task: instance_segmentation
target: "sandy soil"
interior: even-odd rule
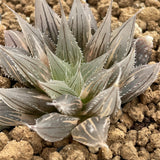
[[[123,112],[122,116],[118,117],[116,122],[111,124],[109,132],[108,141],[109,149],[102,148],[99,152],[95,153],[90,151],[87,147],[73,141],[70,137],[58,142],[50,143],[43,140],[34,132],[23,126],[18,126],[10,130],[5,130],[0,133],[0,160],[74,160],[122,160],[120,159],[129,160],[160,160],[160,75],[158,78],[146,92],[123,106]],[[156,0],[114,0],[113,4],[112,19],[112,30],[119,26],[137,11],[141,8],[144,7],[143,11],[138,16],[136,23],[135,37],[139,37],[143,35],[151,35],[154,39],[154,43],[153,52],[151,57],[151,61],[160,62],[160,1]],[[14,16],[2,3],[6,3],[13,9],[24,17],[30,23],[34,24],[34,2],[30,0],[0,0],[0,12],[2,15],[2,25],[0,25],[0,44],[4,44],[3,31],[6,29],[20,29]],[[97,21],[100,22],[106,13],[110,0],[88,0]],[[0,72],[0,87],[8,88],[13,87],[18,84],[5,77]],[[60,13],[59,6],[57,3],[58,0],[47,0],[51,6],[58,14]],[[65,0],[63,3],[66,15],[69,13],[72,2],[72,0]]]

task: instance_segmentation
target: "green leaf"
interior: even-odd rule
[[[13,73],[15,69],[17,71],[26,79],[24,80],[26,80],[30,83],[36,87],[38,87],[38,80],[43,82],[48,81],[51,79],[50,71],[48,69],[40,60],[29,57],[25,55],[13,52],[11,49],[4,47],[0,46],[1,55],[2,53],[5,57],[9,56],[9,57],[12,61],[14,65],[12,71]],[[11,65],[10,69],[12,67]]]
[[[50,114],[46,114],[36,120],[36,124],[34,125],[30,125],[29,127],[38,133],[38,135],[44,139],[45,140],[51,142],[59,141],[68,136],[73,128],[77,125],[79,119],[77,118],[71,117],[64,115],[63,115],[56,113],[48,113]]]
[[[155,81],[160,70],[160,63],[156,63],[158,64],[152,64],[140,66],[136,68],[130,73],[128,77],[127,77],[121,82],[120,87],[121,97],[122,103],[125,103],[129,101],[133,98],[141,94],[142,93]]]
[[[65,17],[64,12],[63,10],[62,13],[61,24],[60,31],[58,41],[56,52],[56,55],[60,58],[73,65],[75,65],[80,62],[81,62],[82,58],[82,54],[80,49],[75,39],[70,30]]]
[[[24,34],[18,31],[9,30],[5,30],[4,32],[5,40],[5,46],[13,47],[17,48],[21,48],[27,51],[28,51],[28,47],[26,43],[26,41],[23,35]]]
[[[38,116],[37,115],[27,114],[17,111],[14,110],[6,105],[4,102],[0,101],[0,126],[1,124],[0,129],[1,130],[3,125],[3,127],[6,126],[12,126],[26,124],[26,123],[29,124],[34,124],[36,118],[38,118]]]
[[[106,63],[108,56],[110,52],[110,51],[93,60],[89,62],[83,63],[82,62],[81,71],[82,75],[85,82],[86,82],[86,80],[93,76],[96,72],[97,73],[103,69],[105,63]]]
[[[90,24],[89,19],[87,16],[83,6],[82,5],[80,1],[81,0],[74,0],[69,17],[69,21],[68,23],[71,30],[78,43],[79,47],[83,50],[85,49],[86,44],[88,41],[91,35],[91,28]]]
[[[51,105],[52,105],[57,108],[58,111],[63,114],[72,116],[76,116],[81,110],[83,105],[80,99],[81,98],[75,97],[77,96],[67,95],[63,95],[59,97],[52,101],[53,102],[48,104]]]
[[[41,115],[41,114],[55,111],[55,108],[47,105],[46,103],[52,101],[49,97],[44,94],[41,93],[34,89],[20,88],[15,88],[5,89],[1,88],[0,91],[0,97],[3,101],[5,103],[11,108],[19,112],[24,113],[32,114],[34,113],[37,115]]]
[[[58,29],[59,31],[60,23],[60,19],[58,15],[53,11],[51,7],[49,7],[49,6],[45,0],[36,0],[35,3],[35,27],[40,29],[43,33],[45,33],[50,37],[51,37],[55,44],[57,43]]]
[[[80,96],[83,102],[87,102],[97,95],[100,91],[104,90],[106,86],[107,85],[111,75],[112,75],[113,71],[112,69],[105,70],[105,69],[101,71],[100,72],[95,74],[87,81],[86,82],[83,87],[81,92]]]
[[[53,80],[54,81],[50,81],[45,83],[43,82],[39,82],[39,85],[43,91],[47,93],[52,99],[54,99],[62,95],[71,94],[69,95],[77,96],[75,92],[64,82],[63,81]]]
[[[74,90],[77,94],[78,95],[80,95],[82,88],[84,84],[84,81],[82,76],[81,73],[80,66],[79,68],[78,66],[77,71],[73,77],[69,80],[68,85],[68,86]]]
[[[105,53],[106,53],[109,48],[110,39],[111,27],[111,15],[112,1],[110,5],[111,6],[109,6],[107,14],[100,26],[97,30],[95,34],[93,36],[89,41],[86,47],[85,54],[85,59],[87,62],[92,60],[100,56]]]
[[[67,77],[68,78],[70,79],[71,75],[71,67],[70,65],[59,58],[54,54],[52,53],[50,49],[46,46],[47,57],[48,57],[50,69],[52,74],[52,78],[55,80],[60,80],[65,81]]]
[[[106,140],[107,142],[108,131],[110,124],[110,118],[108,117],[101,117],[103,118],[97,117],[91,117],[78,125],[78,126],[73,129],[71,133],[74,140],[79,142],[85,145],[96,148],[103,147],[107,147]]]

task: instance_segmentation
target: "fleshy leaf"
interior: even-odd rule
[[[76,94],[65,82],[56,80],[52,80],[54,81],[45,82],[47,83],[41,82],[39,82],[39,85],[43,91],[47,93],[52,99],[54,99],[62,95],[68,94],[76,96]]]
[[[4,103],[5,103],[11,108],[17,111],[24,113],[32,114],[35,113],[38,115],[39,114],[45,113],[52,112],[56,110],[55,108],[47,105],[46,103],[52,101],[49,97],[44,94],[41,93],[34,89],[20,88],[15,88],[5,89],[1,88],[0,91],[0,96]]]
[[[0,66],[2,67],[2,71],[3,71],[5,75],[13,79],[18,81],[23,84],[28,85],[27,82],[27,81],[20,73],[17,69],[15,65],[15,64],[12,59],[1,47],[0,45]],[[26,55],[29,53],[25,51],[26,50],[13,48],[6,47],[7,50],[7,48],[11,50],[15,53],[18,54],[22,54]]]
[[[121,74],[122,74],[120,69],[119,74],[112,86],[102,91],[84,106],[84,109],[82,113],[83,116],[96,116],[103,117],[112,115],[114,112],[114,115],[117,111],[117,110],[121,109],[121,102],[119,90],[119,85]]]
[[[132,44],[134,31],[135,25],[136,16],[137,14],[134,15],[134,16],[129,19],[124,23],[123,24],[123,25],[112,32],[111,39],[110,48],[113,49],[114,49],[117,44],[118,43],[119,43],[118,47],[117,47],[113,57],[112,56],[112,61],[111,61],[112,63],[116,61],[117,62],[121,61],[128,53]]]
[[[96,73],[97,73],[103,69],[104,65],[107,60],[108,56],[110,52],[109,50],[109,53],[104,54],[101,56],[89,62],[83,63],[82,62],[81,71],[82,75],[84,80],[85,81],[95,74]]]
[[[61,8],[62,12],[61,25],[60,30],[58,42],[56,51],[56,55],[60,58],[64,60],[73,65],[74,65],[80,62],[82,58],[82,54],[80,49],[75,39],[70,30],[65,17],[64,12]]]
[[[37,58],[41,60],[41,62],[42,62],[48,67],[49,67],[48,60],[47,56],[45,52],[44,45],[41,44],[39,40],[35,37],[33,36],[35,35],[28,35],[28,38],[29,42],[28,40],[29,46],[29,47],[35,58]]]
[[[58,111],[62,113],[63,114],[72,116],[76,116],[80,111],[82,109],[82,105],[83,105],[80,99],[81,98],[75,97],[77,96],[67,95],[63,95],[59,97],[52,101],[53,102],[48,104],[51,105],[52,105],[56,107]]]
[[[152,64],[140,66],[136,68],[130,73],[128,77],[121,82],[120,87],[121,97],[122,103],[125,103],[129,101],[133,98],[141,94],[142,93],[155,81],[160,70],[160,63],[156,63],[158,64]]]
[[[35,3],[35,27],[39,28],[42,32],[47,34],[50,38],[51,37],[55,44],[57,43],[58,29],[59,31],[60,23],[60,19],[58,15],[51,9],[45,0],[36,0]]]
[[[53,142],[61,140],[69,135],[71,131],[77,124],[79,119],[77,118],[71,117],[64,115],[63,115],[56,113],[49,113],[44,115],[38,119],[37,118],[36,123],[35,125],[31,125],[30,128],[37,132],[41,138],[42,137],[45,140],[51,142]]]
[[[114,85],[107,89],[101,92],[89,102],[86,104],[85,109],[83,113],[83,115],[90,116],[98,116],[102,117],[109,116],[121,108],[121,101],[119,93],[119,87],[117,83],[117,81]]]
[[[91,29],[91,33],[94,34],[96,32],[97,28],[97,23],[91,10],[89,7],[90,6],[86,3],[83,4],[83,5],[85,12],[86,15],[90,21]]]
[[[103,70],[98,73],[97,73],[94,75],[89,79],[86,82],[83,87],[81,92],[80,96],[83,101],[83,102],[87,102],[88,101],[94,97],[101,91],[104,89],[105,89],[106,86],[109,80],[111,75],[112,75],[113,71],[112,69],[105,70],[105,69]]]
[[[149,60],[152,53],[153,41],[152,43],[153,39],[151,36],[143,36],[145,37],[141,37],[136,40],[136,64],[135,64],[136,66],[143,65],[147,64]]]
[[[109,6],[107,14],[100,26],[97,30],[95,34],[93,36],[89,41],[86,47],[85,55],[85,59],[87,62],[92,60],[100,56],[105,53],[106,53],[109,48],[110,39],[111,27],[111,15],[112,5],[112,1],[110,5],[111,6]]]
[[[71,133],[74,140],[79,142],[85,145],[92,147],[96,147],[98,148],[103,146],[107,147],[106,140],[107,140],[109,125],[110,127],[110,118],[108,117],[101,117],[103,118],[97,117],[91,117],[78,125],[78,126],[73,129]]]
[[[24,34],[18,31],[9,30],[5,30],[4,32],[5,38],[5,46],[13,47],[18,48],[22,48],[27,51],[28,51],[28,49],[25,39],[23,35]]]
[[[52,78],[51,77],[50,73],[48,69],[40,60],[29,57],[25,55],[13,52],[11,49],[4,47],[0,46],[1,54],[5,55],[6,57],[9,56],[11,60],[12,60],[14,65],[14,69],[13,71],[17,69],[22,76],[30,83],[35,86],[38,87],[37,81],[39,80],[42,81],[48,81]]]
[[[47,57],[48,57],[50,69],[52,74],[52,78],[55,80],[60,80],[65,81],[68,76],[70,79],[71,75],[71,67],[70,65],[59,58],[53,53],[52,53],[50,49],[46,46]]]
[[[84,81],[82,76],[81,73],[80,66],[78,69],[77,67],[77,72],[75,74],[69,81],[68,86],[74,90],[77,94],[78,95],[80,95],[80,93],[84,84]]]
[[[79,47],[83,50],[85,49],[86,44],[88,41],[91,35],[91,28],[89,19],[86,14],[84,8],[81,3],[80,0],[74,0],[71,11],[69,17],[69,26],[72,32],[78,43]]]
[[[35,119],[39,117],[37,115],[27,114],[20,112],[14,110],[6,105],[4,102],[0,101],[0,125],[1,125],[4,126],[10,126],[21,125],[25,123],[29,124],[33,124],[35,123]],[[1,130],[1,126],[0,126],[0,130]]]

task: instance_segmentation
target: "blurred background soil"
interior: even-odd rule
[[[127,104],[123,106],[123,115],[115,118],[119,121],[115,123],[112,122],[108,136],[108,141],[109,149],[102,148],[99,152],[96,152],[92,149],[90,149],[83,145],[73,141],[71,137],[65,139],[61,141],[53,143],[47,142],[43,140],[34,132],[24,126],[18,126],[10,130],[5,130],[0,133],[0,160],[74,160],[146,160],[160,160],[160,74],[158,78],[147,91]],[[144,8],[139,14],[136,21],[135,38],[145,35],[151,35],[154,39],[154,45],[150,63],[160,62],[160,1],[156,0],[114,0],[112,14],[112,30],[119,26],[135,13],[142,8]],[[5,7],[4,3],[20,14],[25,19],[30,23],[34,24],[34,0],[0,0],[0,13],[2,16],[2,23],[0,26],[0,44],[4,44],[3,32],[7,29],[21,30],[13,14]],[[88,1],[96,19],[100,23],[105,15],[110,2],[110,0],[88,0]],[[0,87],[7,88],[18,86],[20,85],[18,83],[14,83],[9,79],[5,77],[0,72]],[[60,15],[60,8],[58,4],[58,0],[47,0],[50,6]],[[66,15],[68,15],[72,4],[72,0],[64,0],[63,4]]]

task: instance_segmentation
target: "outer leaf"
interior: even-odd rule
[[[51,51],[48,47],[46,47],[47,55],[49,62],[50,69],[52,73],[52,78],[55,80],[60,80],[65,81],[68,76],[70,80],[71,74],[71,67],[70,65],[59,58],[54,54]]]
[[[85,12],[85,13],[87,17],[90,21],[91,29],[91,33],[94,34],[96,32],[97,28],[97,23],[91,10],[89,7],[90,6],[86,3],[84,3],[83,5]]]
[[[86,104],[85,109],[83,113],[83,115],[90,116],[98,116],[102,117],[109,116],[121,108],[121,102],[119,94],[119,89],[118,84],[114,84],[113,86],[101,92],[88,103]]]
[[[18,48],[22,48],[27,51],[28,51],[28,47],[26,43],[25,39],[23,35],[24,34],[18,31],[9,30],[5,30],[4,32],[5,36],[5,46],[8,46]]]
[[[75,116],[81,111],[83,103],[82,105],[82,103],[80,99],[80,98],[70,95],[63,95],[61,96],[56,99],[52,101],[53,102],[48,104],[51,105],[52,105],[56,107],[58,111],[62,113],[63,114],[68,115]]]
[[[156,63],[158,64],[153,64],[145,65],[135,68],[126,79],[122,81],[120,85],[121,97],[122,103],[125,103],[129,101],[133,98],[141,94],[142,93],[155,81],[160,70],[160,63]]]
[[[115,82],[114,83],[111,87],[106,89],[102,91],[95,97],[89,102],[85,105],[84,110],[83,112],[82,112],[84,116],[97,116],[104,117],[112,115],[114,113],[115,114],[117,110],[121,109],[121,103],[119,91],[119,83],[121,75],[121,71],[120,69],[119,73],[118,77],[117,77]]]
[[[96,73],[97,73],[103,69],[104,65],[105,64],[108,57],[108,54],[110,53],[105,53],[107,54],[104,54],[101,56],[91,61],[86,63],[82,63],[81,70],[82,75],[84,80],[85,81],[95,74]]]
[[[41,31],[46,33],[51,37],[55,44],[57,43],[58,29],[59,31],[60,23],[60,19],[58,15],[51,9],[45,0],[36,0],[35,3],[35,26],[41,30]]]
[[[90,38],[91,32],[90,23],[83,6],[82,5],[80,1],[81,0],[74,0],[71,11],[69,17],[69,24],[70,28],[78,43],[81,49],[84,50],[87,42],[88,42],[89,38]]]
[[[114,31],[112,32],[111,39],[110,48],[113,49],[114,49],[118,42],[120,41],[120,43],[116,49],[116,50],[113,57],[112,58],[112,63],[116,61],[118,62],[122,60],[128,53],[130,49],[133,39],[133,37],[135,25],[136,16],[137,14],[135,15],[129,19],[120,27]]]
[[[97,30],[95,34],[93,36],[88,43],[86,47],[85,58],[85,59],[87,62],[92,60],[96,58],[97,57],[101,56],[102,54],[106,53],[109,47],[110,40],[111,26],[111,13],[112,3],[111,3],[108,9],[107,15],[106,16],[100,26]]]
[[[20,73],[17,69],[15,65],[15,64],[12,59],[6,52],[6,51],[3,50],[3,46],[2,49],[0,45],[0,66],[2,67],[2,71],[3,70],[5,75],[12,78],[13,79],[17,80],[18,81],[23,84],[28,85],[26,80]],[[22,54],[26,55],[29,53],[25,51],[22,49],[7,48],[9,47],[5,48],[11,50],[15,53],[18,54]]]
[[[0,46],[1,54],[4,54],[5,56],[9,56],[13,62],[15,66],[13,67],[15,67],[13,71],[17,69],[20,73],[28,82],[37,87],[38,87],[38,83],[37,82],[38,80],[43,81],[49,81],[51,77],[50,73],[48,69],[40,60],[31,58],[25,55],[23,55],[15,53],[11,50],[7,48]],[[38,69],[37,67],[38,65]]]
[[[49,97],[34,89],[21,88],[17,88],[5,89],[1,88],[3,89],[0,89],[0,96],[3,101],[11,108],[15,110],[23,113],[34,114],[34,113],[38,115],[43,114],[41,113],[46,113],[55,111],[55,108],[47,105],[46,103],[52,101]]]
[[[63,115],[56,113],[49,113],[51,114],[46,114],[41,117],[40,118],[36,120],[36,125],[31,125],[30,128],[31,128],[35,131],[44,139],[48,141],[53,142],[61,140],[69,135],[71,130],[76,126],[79,119],[77,118],[71,117],[64,115]]]
[[[109,126],[110,124],[110,118],[108,117],[101,117],[103,118],[97,117],[92,117],[81,123],[75,128],[71,132],[73,139],[85,145],[93,147],[98,147],[98,148],[103,146],[107,147],[106,141],[107,139]]]
[[[43,83],[45,82],[39,82],[39,86],[40,86],[43,91],[44,89],[44,93],[45,92],[53,99],[54,99],[62,95],[68,94],[76,96],[76,93],[70,88],[68,86],[65,82],[61,81],[54,80],[49,82]]]
[[[80,49],[68,26],[64,13],[64,11],[62,11],[62,15],[60,31],[58,42],[57,48],[56,51],[56,55],[60,58],[70,63],[71,64],[75,65],[76,63],[81,61],[82,57],[82,54]]]
[[[141,37],[136,40],[136,66],[143,65],[147,64],[149,60],[152,53],[153,41],[152,43],[153,39],[151,36],[144,36],[146,37]]]
[[[1,125],[4,126],[10,126],[21,125],[25,123],[32,124],[34,124],[36,118],[38,118],[37,115],[27,114],[22,113],[14,110],[6,105],[6,104],[1,101],[0,102],[0,125]],[[3,128],[0,126],[0,130],[1,129]]]
[[[81,92],[80,96],[83,101],[83,102],[87,102],[97,95],[98,93],[104,89],[105,89],[106,86],[109,80],[111,75],[112,75],[113,70],[111,69],[107,70],[104,70],[100,71],[97,75],[97,73],[92,77],[89,79],[88,80],[84,85]]]

